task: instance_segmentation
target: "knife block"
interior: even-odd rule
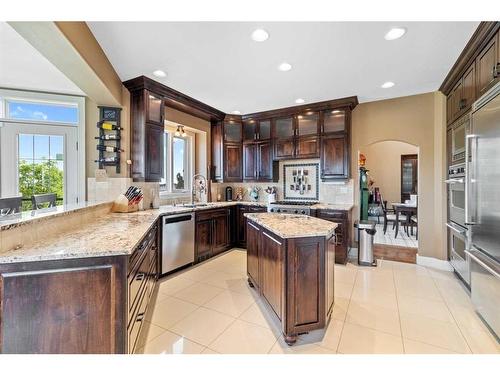
[[[130,205],[128,204],[129,202],[127,198],[122,194],[121,194],[113,201],[113,205],[111,209],[112,212],[123,213],[127,213],[134,212],[139,210],[139,206],[138,203]]]

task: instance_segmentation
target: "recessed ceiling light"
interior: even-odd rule
[[[278,66],[278,69],[281,71],[288,71],[292,69],[292,65],[288,63],[284,62],[282,63]]]
[[[257,29],[252,32],[251,37],[254,41],[258,42],[262,42],[267,40],[269,38],[269,34],[266,30],[262,29]]]
[[[162,78],[166,77],[167,74],[164,71],[160,70],[155,70],[153,73],[153,75],[157,77]]]
[[[232,114],[239,115],[241,114],[241,112],[237,110],[233,111],[232,110]]]
[[[301,104],[305,103],[305,100],[301,98],[299,98],[295,100],[296,105],[297,104]]]
[[[388,81],[384,83],[380,86],[383,88],[390,88],[394,86],[395,85],[394,82]]]
[[[384,38],[389,41],[401,38],[406,32],[406,28],[402,27],[395,27],[393,28],[392,28],[385,34]]]

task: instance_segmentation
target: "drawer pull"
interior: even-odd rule
[[[145,275],[144,273],[140,273],[136,275],[135,279],[138,281],[142,281],[144,279]]]

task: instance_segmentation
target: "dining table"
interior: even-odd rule
[[[396,216],[396,220],[395,237],[396,239],[398,234],[399,228],[399,222],[400,224],[399,216],[403,213],[407,215],[407,223],[411,222],[410,221],[411,216],[416,215],[417,213],[417,205],[414,203],[407,203],[393,202],[395,203],[391,203],[391,204],[394,209],[395,214]]]

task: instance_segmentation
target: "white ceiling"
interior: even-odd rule
[[[79,95],[84,95],[84,93],[29,43],[14,30],[11,26],[4,22],[0,22],[0,87],[70,94]]]
[[[227,113],[237,110],[248,113],[295,105],[295,98],[304,98],[308,103],[356,95],[363,102],[436,91],[477,26],[478,22],[287,22],[276,23],[212,22],[88,22],[89,26],[123,81],[141,75],[148,76]],[[386,41],[383,36],[392,26],[405,26],[408,30],[404,37],[394,41]],[[270,37],[266,42],[257,43],[251,40],[250,35],[257,26],[269,31]],[[281,72],[276,67],[285,60],[294,66],[290,72]],[[167,72],[167,78],[156,78],[151,73],[158,68]],[[389,89],[381,89],[380,84],[392,80],[396,85]]]

